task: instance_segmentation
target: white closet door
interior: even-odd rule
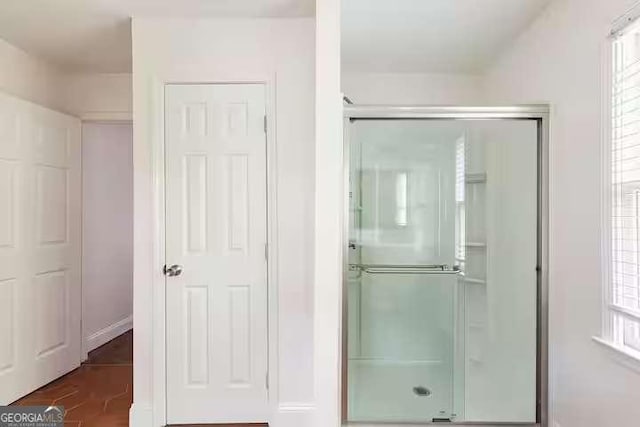
[[[166,279],[167,311],[167,420],[169,424],[259,422],[267,420],[267,265],[265,253],[267,237],[266,196],[266,180],[265,89],[261,84],[239,85],[169,85],[166,89],[166,170],[166,263],[183,266],[183,274]]]
[[[0,192],[2,199],[0,206],[0,404],[8,404],[79,366],[81,355],[80,208],[81,163],[80,152],[80,122],[76,119],[0,93]]]

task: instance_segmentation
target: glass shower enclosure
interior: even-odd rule
[[[423,423],[442,422],[515,423],[534,424],[544,422],[542,406],[546,404],[546,298],[545,263],[546,151],[545,138],[547,112],[544,107],[488,109],[352,107],[346,109],[345,134],[348,186],[348,228],[345,232],[345,276],[344,417],[347,423]]]

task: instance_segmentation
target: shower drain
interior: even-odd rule
[[[428,388],[421,386],[417,386],[412,388],[415,395],[423,397],[427,397],[431,395],[432,393]]]

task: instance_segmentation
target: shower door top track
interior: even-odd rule
[[[356,120],[529,120],[536,121],[538,130],[537,157],[538,186],[537,191],[537,330],[537,398],[536,407],[537,419],[536,423],[455,422],[446,422],[447,425],[463,425],[549,427],[548,413],[548,237],[549,175],[548,171],[549,155],[549,127],[550,107],[546,105],[483,106],[371,105],[350,104],[343,107],[344,127],[344,171],[343,245],[345,254],[349,253],[349,180],[350,168],[349,149],[350,145],[349,132],[349,124]],[[345,255],[343,265],[343,334],[342,411],[343,424],[356,426],[363,423],[347,421],[347,342],[346,321],[348,314],[346,299],[348,273],[352,267]],[[380,422],[375,424],[391,424],[384,422]],[[424,422],[424,426],[434,423]]]
[[[380,120],[389,119],[454,119],[467,120],[490,119],[498,120],[505,119],[523,119],[548,121],[550,110],[549,106],[545,105],[496,106],[418,106],[357,105],[356,104],[343,106],[343,116],[347,119],[376,119]]]

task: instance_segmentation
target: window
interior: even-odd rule
[[[634,23],[617,32],[612,38],[612,77],[610,169],[610,221],[608,229],[609,259],[607,269],[608,293],[605,324],[605,338],[616,347],[640,357],[640,24]]]

